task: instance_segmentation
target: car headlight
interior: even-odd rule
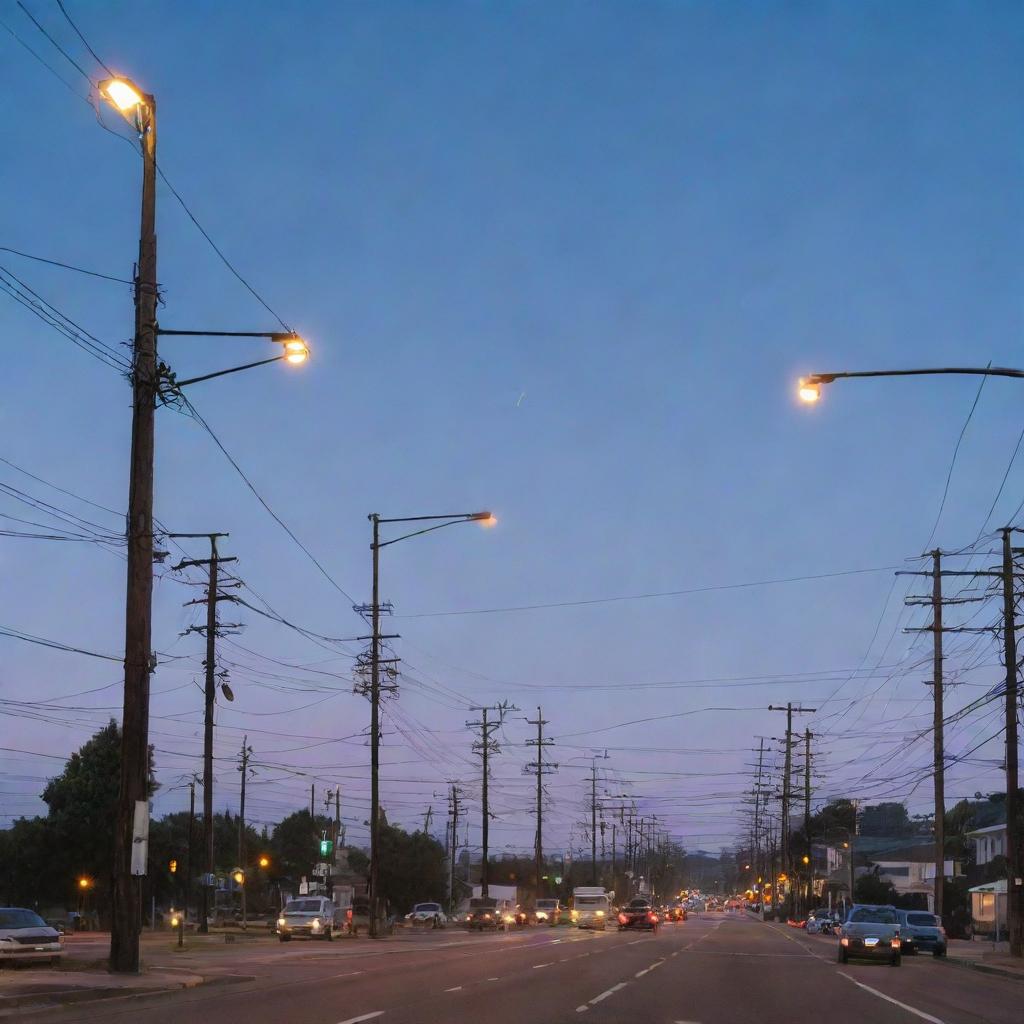
[[[287,923],[285,917],[280,917],[277,922],[277,926],[280,928],[285,928]]]
[[[312,930],[317,930],[321,927],[321,923],[318,917],[313,919],[312,924]]]
[[[170,920],[171,928],[177,928],[180,923],[180,919],[177,915],[173,915]]]
[[[538,911],[536,915],[538,920],[547,920],[548,916],[546,912]]]
[[[845,947],[849,945],[849,939],[846,937],[842,937],[840,940],[840,944]]]
[[[603,910],[597,910],[596,912],[596,916],[599,917],[604,917],[605,915],[605,911]]]

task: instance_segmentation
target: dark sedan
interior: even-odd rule
[[[642,898],[635,898],[619,911],[617,918],[619,931],[632,928],[656,931],[660,920],[659,916],[649,901]]]

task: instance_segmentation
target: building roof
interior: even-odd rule
[[[1004,822],[982,828],[971,830],[964,834],[968,837],[979,836],[1001,833],[1007,831],[1007,824]]]
[[[999,880],[970,888],[967,892],[976,893],[1006,893],[1007,889],[1007,879],[999,879]]]

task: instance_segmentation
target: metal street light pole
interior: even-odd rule
[[[983,368],[973,367],[953,367],[895,370],[881,370],[811,374],[801,378],[798,383],[798,394],[802,401],[809,403],[817,402],[821,396],[821,385],[829,384],[839,379],[933,375],[963,375],[998,376],[1016,378],[1024,378],[1024,370],[991,366]]]
[[[381,642],[379,580],[379,553],[382,548],[419,535],[459,523],[477,521],[492,525],[497,519],[489,512],[444,515],[383,518],[376,512],[367,516],[372,524],[371,676],[370,685],[371,716],[370,721],[371,749],[370,863],[370,937],[377,937],[379,882],[379,733]],[[424,527],[384,542],[380,542],[380,526],[385,523],[434,522],[435,525]]]

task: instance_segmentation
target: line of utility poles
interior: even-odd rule
[[[536,774],[536,822],[535,845],[535,890],[538,897],[544,896],[543,875],[543,801],[544,795],[543,780],[544,774],[549,774],[558,768],[558,764],[544,760],[544,748],[553,745],[553,740],[544,738],[543,727],[549,722],[543,718],[541,707],[537,706],[537,720],[527,720],[527,724],[537,726],[537,738],[526,741],[526,745],[536,747],[536,760],[527,764],[524,769],[528,773]]]
[[[480,729],[480,739],[475,741],[472,746],[473,752],[481,757],[482,767],[482,817],[481,840],[482,849],[481,872],[481,896],[486,897],[489,891],[488,882],[489,798],[489,757],[500,752],[500,748],[493,735],[496,730],[501,727],[507,714],[519,709],[505,700],[495,705],[484,707],[474,707],[469,710],[481,713],[481,720],[466,723],[467,728]],[[487,715],[492,712],[497,716],[489,719]]]
[[[194,626],[185,631],[204,634],[206,639],[204,703],[203,828],[204,876],[202,880],[198,934],[209,934],[210,897],[215,869],[213,815],[213,747],[214,713],[217,684],[216,661],[216,637],[234,626],[221,627],[218,622],[216,605],[221,601],[234,601],[235,597],[219,592],[219,566],[223,563],[236,561],[235,556],[220,556],[217,549],[217,539],[228,535],[224,533],[194,534],[168,534],[172,538],[208,538],[210,545],[210,557],[206,559],[184,559],[172,571],[195,566],[205,566],[208,573],[207,594],[205,598],[187,602],[186,605],[206,604],[206,626]],[[222,681],[221,685],[226,698],[234,700],[228,683]]]
[[[794,714],[812,714],[818,709],[812,708],[794,707],[791,701],[784,706],[769,706],[769,711],[786,711],[786,726],[782,797],[782,808],[780,828],[782,848],[782,872],[789,880],[791,897],[795,897],[796,890],[793,884],[793,863],[791,838],[792,752],[794,742],[792,734],[792,720]]]

